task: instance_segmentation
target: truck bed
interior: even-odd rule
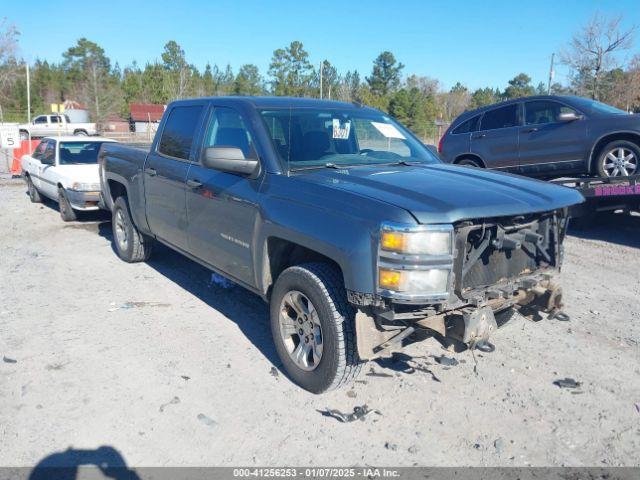
[[[589,177],[559,178],[550,182],[578,190],[586,199],[585,203],[572,207],[572,217],[579,217],[602,211],[608,211],[624,209],[638,209],[640,205],[640,174],[624,177]]]

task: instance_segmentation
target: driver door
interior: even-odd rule
[[[252,136],[243,117],[235,109],[227,107],[212,107],[209,113],[204,136],[197,163],[192,164],[188,172],[186,184],[186,199],[189,246],[190,253],[222,272],[250,286],[255,286],[253,263],[253,235],[255,222],[258,215],[258,191],[261,177],[252,179],[239,175],[207,168],[202,165],[203,154],[207,147],[235,147],[242,150],[246,158],[256,158]]]

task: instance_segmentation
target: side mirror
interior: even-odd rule
[[[249,176],[255,175],[259,169],[259,163],[257,159],[253,158],[246,158],[242,150],[235,147],[208,147],[205,151],[203,162],[204,167],[240,175]]]
[[[582,119],[582,115],[579,115],[574,112],[563,112],[565,113],[560,113],[558,116],[558,121],[563,122],[570,122]]]

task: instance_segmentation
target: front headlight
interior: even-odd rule
[[[452,254],[452,248],[453,230],[451,226],[438,226],[430,229],[415,231],[406,231],[398,230],[383,226],[380,245],[382,250],[400,253],[409,254],[437,256],[444,256]]]
[[[384,289],[399,292],[407,292],[418,293],[426,296],[443,295],[448,292],[449,277],[450,269],[435,268],[424,270],[396,270],[384,268],[379,268],[379,286]]]
[[[71,187],[72,190],[79,191],[98,191],[100,190],[100,186],[99,184],[74,182]]]

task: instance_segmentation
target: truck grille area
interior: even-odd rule
[[[565,216],[557,211],[543,214],[495,219],[480,223],[468,222],[456,226],[456,259],[454,263],[454,290],[458,296],[465,297],[465,292],[484,287],[488,287],[545,269],[559,268],[561,260],[560,244],[564,235],[566,223]]]

